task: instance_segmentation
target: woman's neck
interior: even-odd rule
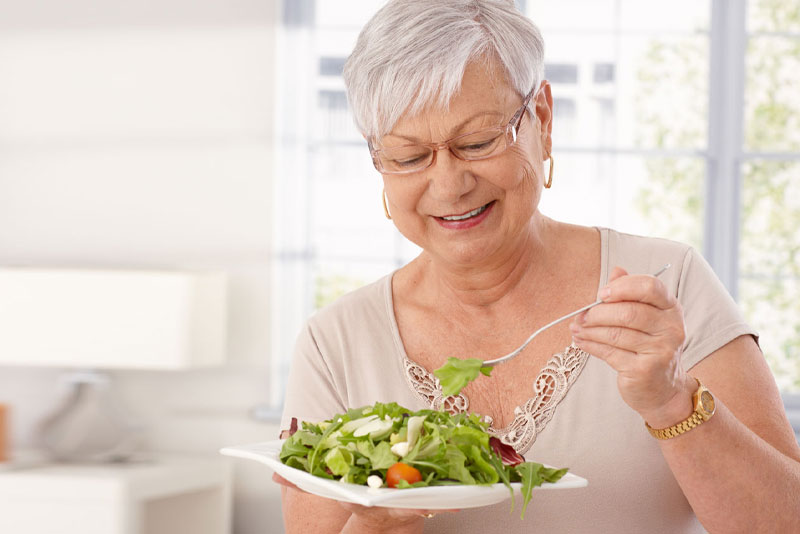
[[[481,264],[468,266],[451,264],[423,253],[418,260],[424,267],[417,272],[423,274],[420,282],[426,286],[425,294],[433,296],[441,304],[448,302],[463,309],[480,308],[483,312],[513,296],[517,287],[530,287],[523,281],[547,271],[548,258],[552,256],[548,244],[554,222],[542,216],[534,218],[529,226],[514,246]]]

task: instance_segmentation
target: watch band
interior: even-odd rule
[[[693,395],[693,399],[694,411],[688,418],[670,427],[658,429],[654,429],[645,421],[645,425],[652,436],[660,440],[665,440],[673,438],[685,433],[707,421],[714,414],[713,397],[710,397],[710,392],[695,378],[698,385],[698,389]],[[711,400],[711,411],[706,411],[703,406],[701,396],[704,394],[708,395]]]
[[[661,429],[655,429],[651,427],[645,422],[647,428],[651,435],[660,440],[664,440],[676,437],[687,432],[703,423],[706,420],[697,412],[693,412],[688,418],[673,426]]]

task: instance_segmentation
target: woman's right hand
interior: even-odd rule
[[[418,510],[380,507],[366,507],[358,504],[339,502],[340,506],[351,513],[350,519],[342,530],[342,534],[366,532],[374,533],[383,532],[395,534],[406,533],[423,533],[425,517],[432,512],[425,510]]]
[[[315,497],[327,503],[336,504],[341,509],[351,514],[341,531],[343,533],[379,533],[383,532],[395,534],[422,533],[425,519],[429,519],[439,513],[453,513],[459,511],[454,509],[444,510],[410,509],[378,507],[368,507],[356,504],[330,500],[319,497]],[[276,473],[273,473],[273,481],[285,487],[309,496],[309,494]]]

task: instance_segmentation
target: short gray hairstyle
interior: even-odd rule
[[[449,101],[459,90],[466,67],[472,60],[496,58],[505,69],[507,80],[519,94],[524,96],[542,81],[544,69],[544,43],[538,28],[514,6],[513,0],[390,0],[363,28],[352,53],[346,62],[343,74],[349,101],[357,127],[367,139],[377,139],[390,132],[402,115],[407,112],[414,114],[431,104],[446,109]]]

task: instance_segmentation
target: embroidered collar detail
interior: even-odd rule
[[[586,364],[589,354],[570,344],[562,353],[555,353],[547,362],[533,383],[534,395],[521,406],[514,408],[514,419],[506,428],[494,429],[492,418],[486,414],[483,418],[490,425],[487,431],[522,454],[530,450],[538,435],[552,418],[557,406],[577,379]],[[411,389],[433,409],[438,410],[443,409],[452,413],[466,412],[469,407],[469,399],[462,393],[456,396],[443,396],[438,378],[423,367],[405,357],[404,362],[406,379]]]

